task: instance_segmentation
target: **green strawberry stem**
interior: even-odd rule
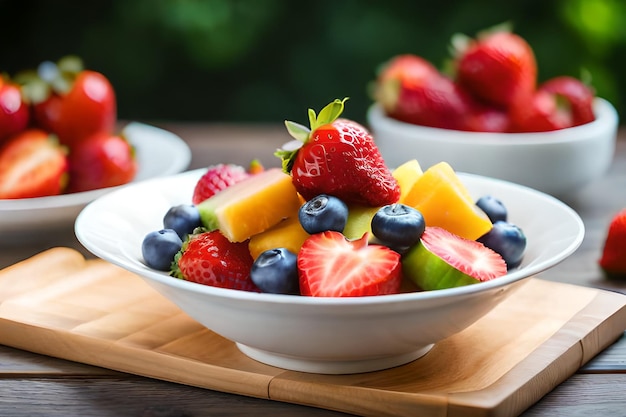
[[[289,174],[291,172],[295,158],[300,148],[310,140],[311,133],[322,126],[334,122],[342,113],[344,109],[344,104],[348,97],[342,100],[336,99],[322,109],[318,116],[313,109],[308,109],[308,113],[310,128],[295,122],[286,120],[285,125],[289,133],[298,143],[294,144],[295,140],[290,142],[274,153],[275,156],[281,159],[282,163],[282,168],[284,172]]]

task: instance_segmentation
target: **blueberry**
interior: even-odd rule
[[[381,207],[374,215],[371,222],[372,234],[384,244],[399,250],[410,247],[417,243],[421,237],[425,229],[425,221],[421,212],[414,208],[406,205],[397,203]]]
[[[165,271],[169,270],[174,257],[181,248],[183,243],[177,232],[172,229],[162,229],[160,230],[151,232],[146,235],[142,243],[142,253],[145,263],[150,267],[158,270]]]
[[[171,229],[175,230],[179,237],[183,239],[189,234],[193,232],[195,228],[201,226],[200,214],[198,210],[194,205],[186,204],[181,204],[170,208],[165,215],[163,219],[163,225],[165,229]]]
[[[520,265],[526,248],[526,237],[522,230],[514,224],[504,221],[496,221],[493,225],[492,229],[487,233],[479,238],[477,240],[489,248],[501,255],[507,264],[507,269],[511,269]]]
[[[322,194],[311,199],[301,206],[299,212],[299,220],[303,228],[307,233],[312,234],[330,230],[339,232],[343,232],[348,219],[348,206],[341,200],[334,196]]]
[[[281,294],[299,294],[299,282],[297,266],[297,255],[290,251],[284,248],[277,248],[268,250],[260,254],[254,262],[251,268],[250,275],[251,279],[262,292]]]
[[[486,195],[481,197],[476,201],[476,205],[486,214],[492,223],[494,223],[497,221],[507,221],[508,212],[506,208],[502,202],[496,198],[490,195]]]

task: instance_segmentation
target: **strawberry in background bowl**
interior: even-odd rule
[[[40,64],[36,70],[26,70],[11,77],[7,75],[0,78],[0,244],[14,244],[28,241],[55,238],[55,234],[41,233],[50,230],[70,229],[78,212],[84,205],[106,192],[134,181],[180,172],[188,166],[191,156],[187,145],[176,135],[142,123],[132,122],[122,126],[117,117],[117,106],[115,90],[107,77],[101,73],[85,68],[78,57],[65,57],[55,63],[47,61]]]
[[[520,36],[503,27],[496,27],[473,38],[457,35],[452,40],[454,52],[450,73],[445,73],[421,57],[411,54],[395,55],[382,66],[374,83],[373,94],[374,102],[367,114],[367,120],[386,162],[393,166],[411,157],[418,158],[425,168],[444,160],[450,162],[460,171],[508,180],[560,197],[576,191],[604,174],[612,162],[619,117],[611,103],[595,95],[593,88],[577,78],[563,75],[539,82],[537,76],[538,65],[531,46]]]

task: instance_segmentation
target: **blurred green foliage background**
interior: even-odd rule
[[[367,109],[371,102],[367,85],[374,78],[379,65],[396,54],[410,52],[420,55],[441,67],[449,56],[448,47],[451,36],[458,32],[472,36],[481,30],[506,21],[533,46],[538,63],[540,81],[561,74],[580,76],[582,70],[590,72],[597,94],[609,100],[622,112],[626,99],[626,6],[625,0],[510,0],[506,1],[466,0],[429,1],[413,0],[319,0],[312,2],[293,0],[141,0],[95,1],[0,0],[0,31],[3,41],[0,57],[0,72],[14,73],[69,54],[81,55],[87,67],[105,73],[117,91],[119,117],[128,120],[145,120],[280,122],[286,118],[306,123],[306,108],[318,109],[333,99],[350,96],[345,115],[364,123]]]

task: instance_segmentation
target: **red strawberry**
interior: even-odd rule
[[[67,183],[68,165],[65,148],[62,147],[45,132],[38,129],[28,129],[8,139],[0,150],[0,199],[11,199],[41,197],[61,194]]]
[[[558,104],[562,105],[566,111],[570,112],[572,121],[571,125],[575,126],[588,123],[596,119],[593,110],[593,102],[595,94],[593,89],[580,80],[569,76],[559,76],[546,81],[538,88],[556,96]]]
[[[302,295],[324,297],[349,297],[393,294],[399,292],[402,277],[400,255],[396,252],[384,246],[378,245],[368,245],[368,234],[359,239],[351,241],[345,238],[341,233],[333,231],[326,231],[311,236],[305,241],[300,250],[297,261],[301,293]]]
[[[404,122],[426,126],[454,129],[461,129],[463,117],[469,108],[469,98],[450,79],[443,75],[429,62],[418,56],[407,54],[394,57],[383,67],[376,81],[375,98],[389,116]]]
[[[490,280],[507,274],[507,266],[502,256],[479,242],[460,237],[442,228],[430,226],[426,228],[419,243],[411,248],[403,257],[403,273],[423,290],[435,290],[467,285]]]
[[[10,137],[26,129],[29,122],[30,115],[28,106],[24,101],[22,97],[21,91],[19,86],[11,82],[5,81],[0,77],[0,143]]]
[[[566,110],[559,106],[556,96],[545,91],[541,90],[537,90],[531,97],[530,103],[520,103],[512,106],[509,113],[511,122],[510,127],[510,131],[515,132],[537,132],[557,130],[572,126],[572,115]]]
[[[200,284],[224,288],[258,292],[259,290],[250,278],[250,271],[253,261],[249,251],[247,242],[231,242],[217,230],[191,235],[174,259],[176,265],[172,272],[173,276]]]
[[[292,175],[295,188],[307,200],[321,194],[333,195],[343,200],[346,204],[353,203],[374,206],[379,206],[394,203],[399,199],[400,193],[399,185],[386,165],[370,133],[362,126],[354,121],[338,118],[343,111],[345,99],[335,101],[325,107],[317,117],[311,108],[309,114],[311,129],[290,121],[285,123],[290,134],[301,142],[295,150],[286,148],[296,141],[291,142],[283,149],[277,151],[275,155],[282,159],[283,170]]]
[[[99,132],[78,142],[71,148],[69,156],[70,168],[70,181],[67,192],[79,192],[121,185],[128,183],[134,178],[138,168],[137,162],[132,145],[121,135]]]
[[[457,47],[455,60],[456,82],[473,96],[490,104],[506,108],[519,100],[532,94],[536,87],[537,67],[533,51],[529,44],[521,37],[507,30],[497,29],[480,35],[475,39],[470,39],[463,45]]]
[[[510,122],[508,113],[502,109],[491,106],[486,106],[479,103],[474,103],[467,114],[465,116],[462,130],[478,132],[507,132],[510,127]]]
[[[626,209],[622,209],[611,219],[599,264],[605,274],[610,278],[626,277]]]
[[[207,199],[222,190],[250,176],[242,166],[231,164],[218,164],[207,168],[206,174],[203,174],[196,184],[194,190],[192,198],[192,203],[196,205]]]

